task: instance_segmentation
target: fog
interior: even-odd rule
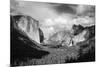
[[[74,5],[70,4],[72,5],[68,4],[58,4],[46,3],[38,2],[24,1],[15,0],[11,0],[11,14],[21,14],[28,15],[40,21],[40,22],[44,22],[47,18],[47,20],[50,19],[55,19],[59,21],[59,19],[57,18],[62,17],[63,18],[64,16],[64,18],[67,22],[69,18],[73,18],[76,17],[77,14],[82,14],[88,10],[92,9],[91,8],[91,6],[81,5]]]
[[[11,0],[11,6],[10,4],[11,14],[14,15],[19,14],[26,15],[30,16],[39,21],[39,25],[40,27],[43,31],[45,36],[47,37],[56,30],[57,31],[61,29],[71,29],[72,25],[74,24],[78,24],[87,25],[94,24],[94,11],[95,9],[88,5],[84,5],[68,4],[55,4],[57,3],[51,4],[53,3],[39,2],[23,1],[15,0]],[[88,16],[88,14],[93,16],[92,17],[92,18]],[[85,15],[87,16],[82,16]],[[81,16],[78,16],[79,15]]]

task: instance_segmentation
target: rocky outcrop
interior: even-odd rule
[[[10,25],[11,27],[10,28],[11,32],[10,30],[11,41],[10,39],[11,43],[11,48],[10,46],[11,50],[11,56],[10,54],[11,58],[11,65],[14,66],[12,65],[17,65],[21,62],[24,61],[22,62],[26,62],[28,58],[29,59],[36,58],[41,58],[41,57],[49,54],[49,52],[41,50],[40,51],[41,47],[39,47],[39,43],[35,41],[37,40],[35,39],[30,39],[29,35],[28,37],[26,33],[25,35],[25,31],[21,30],[17,25],[19,22],[16,21],[20,21],[21,16],[22,17],[26,17],[22,15],[18,15],[16,16],[10,16],[10,20],[11,20]],[[40,37],[43,37],[43,35],[44,34],[40,34]],[[42,30],[40,29],[38,30],[42,33]],[[18,64],[13,64],[16,62],[18,62]]]
[[[40,43],[39,31],[39,27],[38,23],[39,25],[38,21],[29,16],[19,15],[15,15],[17,16],[13,16],[12,18],[14,22],[15,23],[13,23],[15,28],[25,35],[29,37],[31,39],[39,43]]]

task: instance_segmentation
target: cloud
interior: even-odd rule
[[[71,4],[61,4],[53,3],[41,2],[27,1],[13,0],[11,3],[12,8],[13,6],[12,13],[21,14],[28,15],[32,17],[40,22],[39,24],[41,25],[44,24],[48,24],[46,25],[50,24],[48,25],[52,24],[51,25],[56,23],[61,24],[59,23],[63,23],[64,20],[64,23],[69,24],[74,24],[74,22],[70,22],[73,21],[72,18],[76,19],[78,18],[73,18],[77,15],[76,14],[82,13],[82,14],[87,11],[89,11],[90,14],[91,10],[91,6],[87,5],[83,5]],[[93,8],[92,11],[94,10]],[[70,19],[71,17],[71,20]],[[54,21],[55,20],[57,21]]]
[[[42,19],[50,18],[57,17],[57,13],[52,9],[52,5],[51,5],[48,3],[32,2],[28,1],[17,1],[18,5],[17,3],[17,7],[14,6],[16,11],[19,13],[20,13],[31,16],[36,19],[40,21],[44,20]]]
[[[75,9],[72,8],[78,6],[74,4],[60,4],[54,7],[54,8],[57,12],[57,13],[61,14],[65,13],[74,14],[76,13]]]

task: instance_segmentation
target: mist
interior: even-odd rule
[[[31,16],[33,18],[39,21],[39,25],[43,27],[47,26],[51,26],[55,25],[60,24],[60,26],[62,26],[61,24],[65,25],[63,26],[69,26],[66,28],[72,28],[70,27],[74,24],[83,24],[84,21],[86,23],[91,23],[95,22],[92,20],[94,20],[93,18],[89,18],[88,16],[88,19],[86,15],[86,17],[81,17],[81,18],[76,15],[81,14],[83,15],[85,12],[90,10],[91,13],[91,7],[88,5],[83,5],[67,4],[59,4],[53,3],[55,4],[45,2],[41,2],[27,1],[11,0],[11,7],[10,5],[11,10],[11,14],[19,14]],[[83,22],[80,22],[82,20]],[[94,13],[93,11],[92,13]],[[87,20],[89,21],[86,21]]]

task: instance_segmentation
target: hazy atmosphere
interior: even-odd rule
[[[90,62],[95,61],[95,6],[93,5],[76,4],[60,3],[41,2],[31,1],[14,0],[10,0],[10,23],[11,45],[11,58],[10,56],[12,66],[20,66],[37,65],[54,64],[71,63],[86,62]]]

